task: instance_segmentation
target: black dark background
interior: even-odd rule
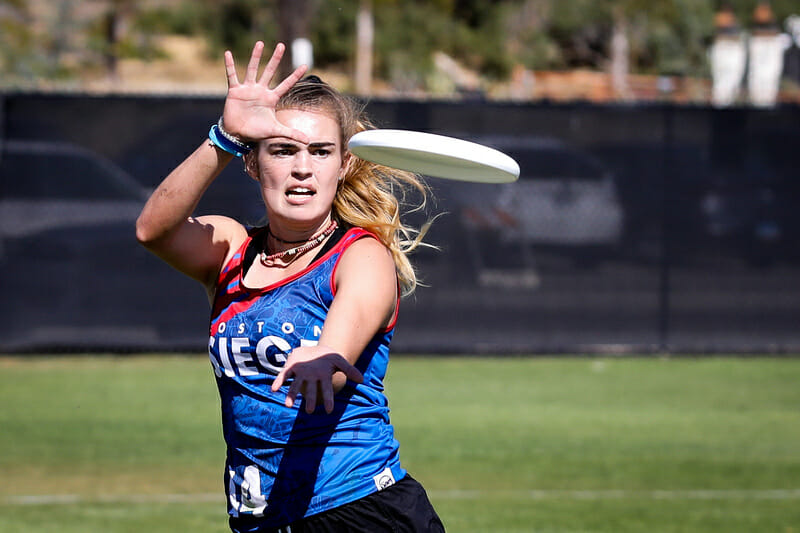
[[[534,217],[550,209],[570,216],[526,240],[514,226],[487,223],[503,205],[501,186],[427,180],[435,191],[427,215],[440,213],[427,238],[442,250],[423,250],[414,257],[424,284],[402,304],[394,351],[418,353],[790,353],[800,348],[800,107],[714,109],[702,106],[651,105],[527,104],[478,101],[375,101],[366,102],[370,115],[380,127],[420,130],[477,139],[503,149],[521,161],[522,177],[515,193],[518,212]],[[109,220],[67,221],[69,213],[104,212],[110,199],[77,176],[86,158],[111,175],[119,173],[142,189],[119,198],[129,208],[133,206],[202,141],[222,109],[221,97],[154,97],[19,93],[0,95],[0,203],[5,230],[0,235],[1,351],[205,351],[208,305],[202,287],[169,268],[136,244],[132,216],[120,207]],[[263,210],[256,186],[235,161],[213,185],[197,212],[230,214],[249,224],[258,223]],[[50,222],[17,236],[7,202],[19,194],[31,217]],[[50,210],[52,220],[41,217],[41,201],[66,182],[76,184],[69,196],[72,203]],[[615,232],[594,240],[571,239],[583,230],[596,228],[618,220]],[[18,154],[33,143],[37,147],[36,164]],[[54,158],[50,152],[75,150],[73,161]],[[600,193],[600,182],[613,184],[613,200]]]

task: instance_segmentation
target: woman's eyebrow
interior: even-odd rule
[[[299,143],[290,142],[284,141],[278,141],[274,142],[270,142],[268,145],[269,148],[274,149],[296,149],[299,145]]]
[[[276,149],[295,149],[299,148],[303,146],[301,143],[284,141],[278,141],[274,142],[270,142],[268,145],[269,148]],[[330,141],[319,141],[307,144],[308,148],[314,148],[316,149],[328,147],[335,147],[337,143]]]

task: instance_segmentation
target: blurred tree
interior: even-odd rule
[[[278,38],[278,7],[277,0],[173,0],[171,3],[141,11],[140,16],[151,31],[167,34],[172,33],[181,35],[201,37],[206,43],[208,57],[221,60],[224,50],[231,50],[238,63],[247,62],[254,42],[260,39],[268,43],[275,42]]]
[[[373,0],[360,0],[358,12],[356,20],[356,42],[355,65],[355,89],[356,93],[364,95],[370,94],[372,85],[373,67],[374,25],[373,4]]]
[[[754,11],[760,0],[719,0],[712,5],[716,10],[722,2],[729,5],[733,10],[737,18],[746,29],[752,28]],[[792,14],[800,14],[800,3],[796,0],[770,0],[769,3],[775,16],[778,21],[782,21]]]
[[[654,3],[644,17],[640,14],[635,20],[639,26],[638,35],[633,50],[636,69],[640,72],[656,74],[692,75],[708,75],[707,52],[714,30],[713,26],[715,7],[713,2],[700,2],[696,0],[668,0]]]
[[[119,82],[119,64],[121,59],[130,58],[149,59],[165,56],[156,43],[156,36],[168,32],[170,26],[162,20],[160,12],[148,7],[146,3],[135,0],[105,0],[98,16],[88,20],[77,20],[75,9],[67,16],[63,16],[58,20],[71,21],[72,32],[81,32],[88,43],[83,54],[82,62],[85,69],[102,68],[107,78],[113,83]],[[80,3],[73,0],[61,0],[61,4],[70,3]]]
[[[582,68],[611,71],[624,78],[624,72],[687,75],[708,75],[706,50],[713,34],[713,14],[721,0],[369,0],[374,26],[371,73],[402,89],[425,89],[434,74],[433,53],[439,51],[488,78],[505,79],[516,64],[535,70]],[[27,0],[0,0],[0,61],[6,84],[10,79],[55,78],[82,64],[90,66],[104,65],[112,73],[120,57],[152,57],[159,54],[154,36],[175,33],[200,37],[207,43],[209,56],[218,59],[225,49],[231,49],[239,62],[245,61],[256,38],[271,42],[301,34],[309,36],[313,44],[315,66],[356,72],[356,19],[362,0],[97,0],[85,4],[108,6],[105,16],[89,22],[75,20],[72,6],[85,5],[77,0],[51,0],[62,12],[37,36]],[[757,0],[728,0],[745,30],[749,29]],[[779,23],[800,10],[797,0],[771,0],[771,5]],[[76,34],[89,35],[89,47],[75,46]]]
[[[346,70],[353,67],[356,40],[355,33],[355,26],[357,14],[360,6],[358,0],[321,1],[318,5],[315,19],[311,21],[310,33],[315,44],[315,61],[319,66],[336,67]]]
[[[7,78],[28,78],[32,72],[31,57],[24,52],[30,49],[34,39],[30,26],[30,17],[25,0],[1,0],[0,5],[0,69]]]
[[[276,1],[272,0],[204,0],[208,27],[207,37],[210,42],[210,56],[221,59],[223,51],[230,48],[239,62],[245,64],[250,55],[253,44],[256,40],[263,40],[267,43],[277,41],[279,33]]]
[[[118,81],[118,65],[121,53],[122,42],[126,35],[127,27],[135,9],[135,5],[133,0],[111,0],[102,22],[103,41],[102,50],[104,64],[108,77],[113,81]]]
[[[372,19],[374,24],[372,70],[375,76],[388,80],[397,87],[406,90],[424,88],[433,68],[432,54],[436,51],[445,52],[486,75],[501,78],[507,75],[511,65],[503,40],[504,32],[502,6],[510,2],[494,1],[490,2],[445,0],[427,1],[371,0]],[[316,48],[316,61],[319,66],[337,66],[343,69],[355,71],[356,45],[356,20],[362,0],[342,0],[334,2],[320,2],[316,18],[312,19],[311,32]]]
[[[309,61],[297,61],[294,48],[298,39],[310,41],[310,24],[315,15],[316,2],[309,0],[278,0],[277,6],[278,28],[277,40],[286,44],[288,49],[287,60],[280,63],[279,77],[284,77],[290,74],[294,68]]]
[[[69,69],[62,60],[70,50],[67,36],[73,28],[71,24],[73,0],[61,0],[54,5],[55,11],[47,20],[37,21],[28,2],[24,0],[0,0],[0,69],[3,73],[2,85],[30,84],[45,80],[61,79],[69,75]]]

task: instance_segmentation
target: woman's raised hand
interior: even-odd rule
[[[253,49],[243,82],[239,81],[232,53],[225,51],[225,62],[228,90],[223,113],[223,123],[225,131],[245,141],[250,142],[272,137],[287,137],[305,143],[309,142],[306,135],[299,131],[286,127],[277,121],[275,107],[280,97],[288,91],[306,72],[307,66],[301,66],[271,90],[270,85],[286,48],[281,42],[277,45],[262,74],[259,78],[258,73],[264,46],[263,42],[257,41]]]

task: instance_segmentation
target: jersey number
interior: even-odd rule
[[[263,514],[267,506],[266,500],[265,496],[261,493],[261,487],[260,474],[256,466],[250,465],[245,468],[243,472],[243,478],[238,490],[234,481],[235,477],[235,472],[229,469],[229,496],[231,506],[239,513],[259,515]]]

